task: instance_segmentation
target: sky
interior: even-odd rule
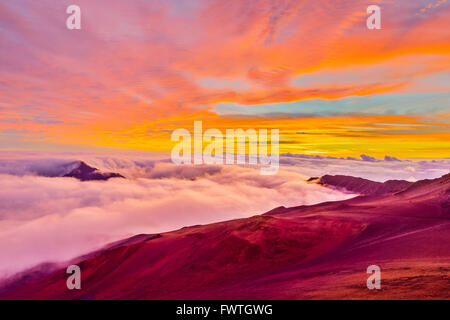
[[[170,140],[170,133],[177,128],[192,130],[194,121],[203,121],[204,130],[211,128],[280,128],[280,152],[284,153],[347,157],[359,157],[362,153],[381,158],[387,154],[400,158],[450,158],[450,2],[445,0],[298,1],[280,0],[167,0],[161,1],[139,0],[16,0],[0,2],[0,150],[67,151],[75,152],[96,150],[169,152],[175,143]],[[366,28],[367,7],[374,4],[381,7],[381,30],[370,30]],[[66,8],[73,3],[81,7],[81,30],[68,30]]]

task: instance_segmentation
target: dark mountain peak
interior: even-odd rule
[[[75,169],[72,170],[72,172],[77,172],[83,174],[88,174],[98,170],[97,168],[87,165],[84,161],[80,161],[78,165]]]
[[[111,178],[126,178],[118,173],[105,172],[105,173],[94,167],[89,166],[89,165],[82,161],[79,161],[75,168],[67,174],[63,175],[63,177],[70,177],[75,178],[81,181],[105,181]]]
[[[378,195],[398,192],[404,190],[414,183],[408,181],[402,180],[389,180],[385,182],[377,182],[362,178],[342,175],[325,175],[320,178],[310,179],[308,181],[317,183],[321,185],[333,187],[340,189],[343,189],[348,192],[357,193],[363,195]]]

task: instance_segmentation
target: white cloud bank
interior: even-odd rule
[[[280,205],[290,206],[315,203],[327,200],[339,200],[350,196],[339,192],[327,190],[322,187],[304,183],[306,177],[298,173],[283,171],[274,176],[260,176],[259,170],[234,166],[210,167],[177,166],[170,163],[158,162],[142,178],[112,179],[106,182],[81,182],[76,179],[27,175],[0,174],[0,277],[46,261],[63,261],[97,248],[109,242],[140,233],[157,233],[197,224],[202,224],[260,214]]]
[[[344,199],[353,196],[305,182],[308,177],[326,174],[350,174],[378,180],[390,178],[433,178],[448,172],[448,161],[438,162],[415,162],[393,161],[367,162],[352,160],[328,159],[308,159],[292,157],[282,157],[282,167],[275,176],[262,176],[257,168],[245,168],[237,166],[178,166],[163,160],[137,156],[112,156],[84,155],[78,158],[74,155],[61,155],[9,154],[0,159],[0,278],[40,263],[64,261],[98,248],[107,243],[140,233],[159,233],[191,225],[208,223],[260,214],[279,206],[292,206]],[[102,170],[122,173],[128,179],[112,179],[108,181],[82,182],[75,179],[55,177],[64,173],[69,162],[81,159]]]

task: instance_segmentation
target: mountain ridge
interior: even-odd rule
[[[392,193],[400,191],[414,183],[404,180],[388,180],[384,182],[378,182],[362,178],[343,175],[325,175],[321,177],[312,177],[306,181],[311,183],[311,182],[328,187],[331,187],[348,192],[356,193],[364,195],[379,195],[388,193]]]

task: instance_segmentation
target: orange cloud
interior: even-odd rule
[[[0,87],[2,98],[0,106],[1,131],[20,132],[20,141],[146,149],[167,149],[167,131],[184,120],[202,117],[214,119],[214,123],[245,124],[241,121],[222,118],[213,112],[216,103],[229,102],[245,106],[316,99],[332,100],[355,96],[370,96],[391,93],[448,92],[448,82],[437,77],[450,72],[450,30],[448,26],[449,10],[444,1],[435,2],[430,8],[438,8],[419,18],[415,15],[422,1],[394,2],[372,1],[382,7],[382,30],[368,30],[365,26],[367,2],[358,0],[348,1],[284,1],[262,0],[203,1],[151,2],[130,1],[111,4],[106,0],[91,1],[81,0],[76,3],[83,9],[83,29],[72,33],[64,28],[65,17],[54,12],[65,12],[64,1],[58,4],[45,0],[38,2],[26,0],[27,16],[13,4],[0,4],[0,21],[2,21]],[[334,138],[340,141],[339,147],[324,135],[314,137],[314,146],[320,146],[320,151],[334,154],[348,152],[352,154],[365,147],[364,140],[343,127]],[[263,120],[273,127],[283,126],[286,120],[291,131],[308,123],[325,130],[324,124],[335,122],[334,118],[285,120],[275,118]],[[425,134],[431,153],[413,148],[421,155],[447,153],[438,149],[439,140],[448,137],[441,127],[441,132]],[[293,135],[284,147],[295,150],[304,139]],[[225,80],[223,87],[206,86],[204,79]],[[5,134],[1,138],[5,146],[12,148],[17,143]],[[317,80],[304,84],[296,84],[296,80],[313,75]],[[368,139],[386,139],[382,132],[374,131]],[[155,126],[151,143],[146,131],[151,124]],[[342,119],[355,123],[363,120],[350,115]],[[424,85],[419,81],[436,75],[435,81]],[[245,83],[245,86],[227,85],[226,81]],[[243,119],[254,126],[260,122]],[[401,151],[404,155],[412,156],[413,152]],[[415,119],[420,122],[423,116],[417,115]],[[55,10],[45,10],[50,4]]]

